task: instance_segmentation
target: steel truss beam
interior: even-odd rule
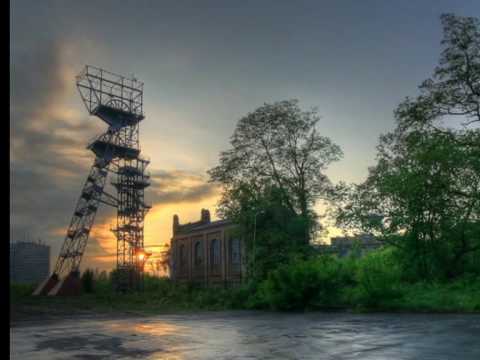
[[[117,219],[114,231],[117,238],[117,271],[127,270],[129,280],[120,287],[129,289],[136,288],[143,277],[144,256],[138,254],[144,254],[144,218],[150,207],[144,203],[144,190],[149,184],[149,177],[145,170],[149,162],[140,157],[139,136],[139,123],[143,118],[143,83],[91,66],[87,66],[77,78],[77,87],[81,97],[89,113],[105,121],[109,126],[107,131],[89,143],[88,149],[92,150],[96,157],[85,182],[78,200],[53,272],[52,276],[39,286],[34,293],[72,293],[65,290],[69,281],[73,284],[75,276],[70,275],[78,273],[83,256],[99,205],[103,204],[117,208]],[[113,183],[117,191],[116,197],[104,191],[108,172],[114,172],[117,179]],[[60,277],[64,277],[66,283],[59,282]]]

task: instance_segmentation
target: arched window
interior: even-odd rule
[[[238,238],[234,238],[230,240],[230,260],[232,265],[239,265],[241,261],[241,256],[240,241]]]
[[[203,261],[203,245],[201,241],[197,241],[195,244],[194,249],[194,263],[196,267],[200,267],[202,265]]]
[[[180,271],[181,272],[187,271],[186,270],[186,263],[187,265],[186,256],[185,245],[183,244],[181,244],[179,250]]]
[[[210,266],[212,270],[219,270],[220,265],[221,261],[220,254],[220,241],[217,239],[213,239],[210,244]]]

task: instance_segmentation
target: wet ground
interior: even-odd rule
[[[303,314],[286,314],[255,312],[210,312],[197,314],[165,315],[150,317],[106,318],[88,318],[39,323],[30,321],[11,327],[11,359],[18,359],[245,359],[386,359],[393,360],[406,359],[437,360],[441,359],[480,360],[480,315],[388,314],[311,313]]]

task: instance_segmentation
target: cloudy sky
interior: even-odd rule
[[[332,181],[360,182],[366,176],[368,166],[373,164],[378,135],[393,128],[393,110],[404,97],[416,95],[419,83],[430,75],[439,57],[441,35],[440,14],[446,12],[467,16],[480,16],[480,2],[472,0],[390,1],[262,1],[31,1],[15,0],[11,2],[10,74],[11,237],[20,241],[27,232],[52,246],[52,261],[56,257],[93,156],[85,147],[89,139],[106,129],[100,120],[88,116],[75,87],[75,77],[86,63],[144,80],[144,107],[146,118],[141,125],[142,152],[151,158],[152,185],[146,196],[153,207],[145,222],[146,245],[159,245],[170,241],[172,215],[178,213],[181,222],[197,220],[203,207],[214,211],[220,190],[207,182],[206,170],[217,163],[219,151],[227,148],[229,139],[239,118],[266,102],[297,98],[303,108],[317,107],[322,118],[318,129],[342,147],[346,156],[327,171]],[[109,230],[115,213],[110,209],[100,209],[83,264],[105,269],[114,266],[115,240]]]

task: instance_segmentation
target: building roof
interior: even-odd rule
[[[380,244],[380,241],[371,234],[363,233],[364,234],[359,234],[355,236],[332,237],[331,240],[331,245],[334,246],[353,246],[355,242],[361,245],[375,245]]]
[[[201,221],[179,225],[175,234],[173,235],[183,235],[194,232],[199,231],[216,228],[218,227],[227,226],[232,224],[232,222],[228,220],[216,220],[218,221],[214,221],[206,223]]]
[[[232,223],[232,222],[228,220],[219,220],[208,223],[200,225],[193,227],[191,231],[195,231],[207,229],[217,227],[229,225],[233,224]]]

